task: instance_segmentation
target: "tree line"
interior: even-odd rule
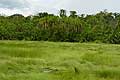
[[[79,15],[78,16],[76,11],[70,11],[70,15],[68,17],[66,11],[67,10],[61,9],[59,12],[59,16],[52,14],[50,14],[46,12],[42,12],[35,15],[24,17],[24,16],[20,14],[16,14],[9,16],[0,15],[0,40],[23,40],[38,41],[42,41],[40,40],[47,41],[51,41],[68,42],[97,42],[108,43],[119,44],[120,42],[120,13],[116,13],[108,12],[105,10],[93,15],[85,15],[83,14]]]

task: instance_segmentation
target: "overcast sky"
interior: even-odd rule
[[[102,10],[102,12],[105,8],[106,9],[109,11],[116,12],[120,12],[120,0],[0,0],[0,14],[4,14],[9,15],[16,13],[27,15],[33,14],[39,12],[44,12],[44,11],[46,12],[58,14],[58,10],[62,8],[63,9],[65,9],[69,11],[70,10],[75,10],[80,14],[93,14]]]

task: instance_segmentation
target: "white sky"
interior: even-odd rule
[[[102,11],[105,9],[107,9],[109,11],[116,12],[120,12],[120,0],[0,0],[0,13],[3,14],[10,15],[16,13],[25,14],[23,15],[28,15],[39,12],[44,12],[44,11],[46,12],[58,14],[58,12],[61,8],[65,9],[69,11],[71,10],[75,10],[80,14],[93,14],[97,12]]]

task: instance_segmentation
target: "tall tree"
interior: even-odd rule
[[[77,12],[75,11],[70,11],[70,17],[77,17]]]
[[[61,9],[59,13],[60,13],[60,17],[66,17],[66,10],[62,9]]]
[[[45,17],[49,15],[47,12],[42,12],[44,13],[38,13],[38,15],[40,18]]]

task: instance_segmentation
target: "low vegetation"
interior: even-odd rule
[[[0,80],[120,80],[120,45],[109,44],[105,44],[85,43],[68,43],[62,42],[64,43],[58,42],[46,42],[40,41],[42,42],[20,41],[0,41]]]

